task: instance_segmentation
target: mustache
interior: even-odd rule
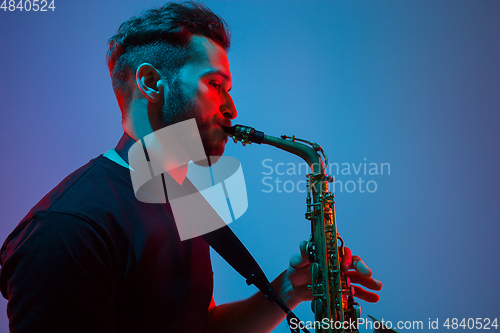
[[[219,124],[220,126],[224,128],[225,127],[232,127],[232,123],[231,120],[227,119],[228,120],[221,121]]]

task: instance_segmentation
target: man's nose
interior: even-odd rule
[[[228,92],[226,92],[226,96],[225,103],[223,103],[220,107],[220,111],[225,118],[230,119],[235,119],[237,116],[237,111],[233,102],[232,98]]]

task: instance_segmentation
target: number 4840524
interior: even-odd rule
[[[453,329],[453,330],[461,328],[464,329],[493,329],[491,328],[497,329],[499,325],[497,323],[497,317],[492,320],[489,318],[470,318],[466,319],[464,318],[460,321],[456,318],[447,318],[443,325],[445,327],[448,329]]]
[[[39,11],[46,12],[48,8],[53,11],[55,10],[55,4],[53,0],[49,4],[47,0],[19,0],[16,5],[16,0],[4,0],[1,5],[0,8],[6,11],[17,11],[15,10],[24,11]]]

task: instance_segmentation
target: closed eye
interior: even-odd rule
[[[211,84],[209,85],[211,85],[218,91],[219,91],[221,86],[218,82],[214,81],[213,81],[209,83]]]

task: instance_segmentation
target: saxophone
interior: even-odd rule
[[[279,138],[267,135],[250,127],[239,125],[224,128],[228,136],[232,137],[235,143],[239,141],[244,145],[251,143],[267,144],[291,153],[300,157],[307,162],[311,169],[311,173],[307,175],[307,209],[305,216],[311,223],[311,235],[306,248],[311,264],[311,285],[313,296],[311,307],[315,317],[315,328],[317,333],[330,333],[359,332],[357,324],[360,317],[360,305],[353,300],[354,288],[350,283],[349,277],[345,277],[341,269],[341,255],[344,251],[344,242],[337,232],[335,216],[334,196],[328,189],[328,183],[333,181],[333,177],[327,175],[325,169],[328,164],[328,159],[322,148],[318,144],[284,135]]]

